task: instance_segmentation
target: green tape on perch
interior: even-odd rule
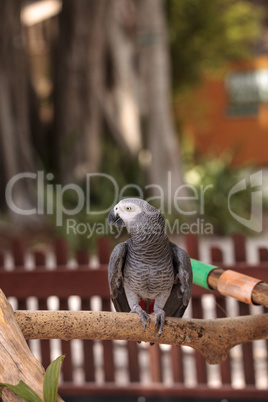
[[[215,266],[201,262],[197,260],[191,259],[192,268],[193,272],[193,283],[197,285],[207,289],[211,289],[208,284],[207,280],[209,275],[211,271],[217,268],[217,266]]]

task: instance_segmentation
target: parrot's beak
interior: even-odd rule
[[[125,226],[125,224],[118,214],[119,213],[115,213],[114,209],[112,209],[109,214],[108,219],[108,223],[110,226],[113,225],[120,227],[121,226]]]

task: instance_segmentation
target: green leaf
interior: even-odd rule
[[[60,371],[61,363],[64,359],[66,355],[61,355],[63,356],[60,356],[49,365],[46,371],[44,379],[43,390],[44,401],[47,402],[56,402],[58,390],[58,384]]]
[[[16,386],[4,383],[0,383],[0,387],[1,391],[6,387],[12,390],[15,394],[23,399],[28,402],[42,402],[42,401],[36,393],[26,384],[21,380]]]

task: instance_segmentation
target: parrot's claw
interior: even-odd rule
[[[159,339],[162,333],[165,322],[165,314],[164,310],[157,308],[155,311],[155,326],[159,326],[158,337]]]
[[[139,306],[139,305],[135,305],[131,310],[130,312],[133,313],[137,313],[140,317],[142,323],[144,327],[144,331],[145,330],[147,325],[147,320],[150,324],[151,320],[150,316]]]

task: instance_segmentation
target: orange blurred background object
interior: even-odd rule
[[[248,62],[234,64],[224,76],[218,78],[208,76],[204,82],[196,91],[191,101],[191,107],[184,113],[185,131],[193,140],[195,149],[205,155],[218,155],[229,149],[234,153],[234,164],[268,166],[268,93],[266,89],[268,85],[268,56],[262,56]],[[233,91],[238,91],[237,98],[232,100]]]

